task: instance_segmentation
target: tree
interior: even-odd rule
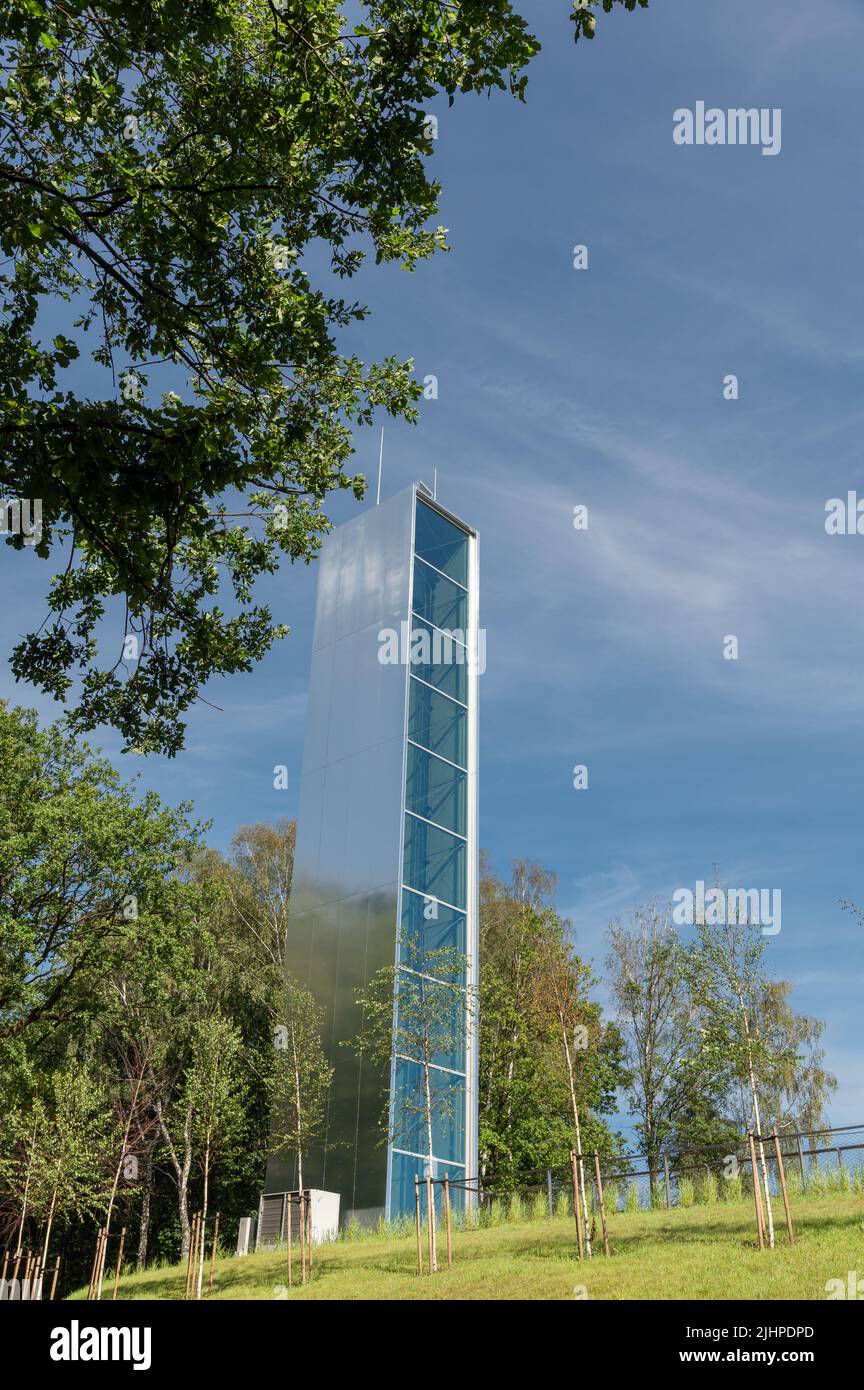
[[[198,844],[199,831],[185,820],[185,808],[167,809],[152,792],[136,800],[133,786],[123,784],[111,765],[56,726],[40,730],[34,713],[0,705],[0,758],[4,771],[0,789],[0,1056],[20,1055],[25,1039],[31,1052],[53,1046],[58,1029],[72,1036],[99,1008],[116,968],[133,960],[142,975],[170,970],[185,937],[193,930],[198,899],[192,887],[178,875]]]
[[[231,906],[243,929],[245,937],[255,944],[259,970],[271,987],[281,992],[285,978],[289,921],[289,908],[296,837],[296,821],[281,819],[274,824],[259,823],[239,828],[231,842],[231,865],[234,872],[227,876],[226,885]]]
[[[652,1191],[664,1146],[675,1130],[676,1121],[687,1098],[680,1061],[695,1046],[695,1012],[684,977],[683,949],[667,910],[653,903],[635,907],[629,929],[618,922],[610,925],[607,964],[611,989],[617,1008],[617,1016],[627,1048],[627,1064],[629,1073],[628,1100],[632,1114],[638,1117],[637,1131],[646,1154]]]
[[[791,981],[765,981],[758,1005],[759,1026],[772,1056],[776,1060],[761,1085],[763,1122],[769,1126],[802,1132],[818,1130],[826,1125],[826,1106],[837,1085],[837,1079],[824,1068],[825,1054],[819,1043],[825,1027],[824,1021],[794,1012],[790,1004]],[[746,1112],[746,1106],[739,1103],[734,1111],[740,1123]]]
[[[745,1087],[748,1098],[748,1128],[753,1128],[757,1135],[769,1244],[774,1247],[774,1224],[764,1140],[766,1119],[760,1093],[771,1089],[794,1060],[789,1037],[767,1031],[760,1014],[768,990],[761,963],[767,941],[757,926],[751,925],[746,913],[739,913],[726,893],[727,911],[722,921],[709,906],[696,924],[697,938],[685,959],[689,990],[700,1011],[700,1047],[692,1063],[698,1072],[706,1067],[712,1076],[727,1066],[734,1079]],[[753,1173],[754,1184],[760,1179]]]
[[[409,1152],[426,1154],[426,1176],[435,1179],[437,1130],[445,1130],[456,1118],[456,1107],[464,1102],[461,1089],[441,1066],[452,1067],[452,1059],[465,1048],[466,1027],[470,1027],[474,1004],[465,986],[467,959],[451,946],[430,949],[403,934],[399,944],[400,965],[381,968],[355,997],[364,1014],[362,1031],[350,1042],[358,1054],[386,1073],[385,1138]],[[437,1272],[437,1239],[434,1182],[430,1182],[430,1272]],[[390,1094],[390,1061],[397,1058],[399,1078],[392,1101]]]
[[[539,1170],[565,1165],[574,1144],[573,1107],[558,1021],[538,985],[550,960],[566,949],[569,925],[556,914],[552,901],[556,876],[530,860],[515,860],[508,883],[485,871],[480,880],[479,1085],[479,1132],[480,1174],[485,1186],[513,1186]],[[591,1054],[580,1058],[576,1080],[583,1109],[579,1116],[582,1142],[608,1156],[617,1148],[602,1114],[615,1109],[615,1090],[621,1079],[621,1041],[615,1029],[600,1025],[598,1007],[585,1003],[585,1019],[596,1016]]]
[[[595,1043],[599,1022],[598,1011],[588,1005],[587,991],[594,982],[590,970],[576,956],[569,944],[563,941],[546,941],[535,983],[537,1009],[546,1012],[557,1037],[565,1067],[567,1084],[574,1133],[587,1255],[592,1255],[589,1228],[580,1114],[582,1082],[591,1041],[588,1024],[592,1021]],[[579,1200],[578,1194],[574,1194],[574,1201]]]
[[[311,1144],[321,1136],[326,1122],[328,1101],[334,1069],[329,1065],[322,1040],[322,1030],[325,1010],[318,1005],[310,992],[289,974],[286,981],[284,1019],[276,1028],[276,1060],[272,1081],[273,1133],[271,1152],[287,1152],[295,1157],[298,1189],[304,1190],[303,1159]]]
[[[106,1180],[105,1165],[114,1133],[110,1109],[103,1088],[89,1067],[73,1056],[63,1068],[52,1074],[48,1087],[49,1100],[43,1123],[37,1130],[35,1178],[31,1186],[31,1206],[33,1214],[43,1222],[42,1263],[45,1269],[55,1220],[82,1219],[95,1213],[105,1199],[110,1183]]]
[[[424,108],[434,96],[505,89],[524,100],[526,66],[540,47],[508,0],[442,4],[437,0],[366,0],[354,21],[345,21],[338,0],[159,0],[149,5],[8,0],[0,49],[5,78],[0,120],[0,242],[9,266],[0,277],[5,329],[0,347],[1,485],[10,495],[42,501],[43,522],[9,543],[30,545],[58,571],[47,596],[51,621],[19,642],[11,656],[14,674],[63,702],[81,679],[70,720],[76,732],[113,724],[132,747],[174,754],[183,746],[183,715],[210,677],[249,670],[287,629],[253,598],[257,577],[276,571],[282,557],[310,562],[327,527],[324,503],[334,488],[364,492],[365,479],[349,471],[353,428],[371,424],[376,409],[413,421],[420,392],[410,359],[365,365],[336,346],[346,329],[367,317],[366,306],[332,293],[330,274],[314,287],[303,258],[313,246],[328,250],[330,273],[353,277],[368,252],[409,269],[445,246],[446,229],[430,227],[441,191],[425,168],[435,146]],[[593,37],[595,0],[573,9],[575,37]],[[77,393],[68,370],[89,352],[92,394]],[[113,617],[119,628],[101,656],[96,645]],[[52,337],[42,335],[44,301],[53,304]]]
[[[236,1027],[219,1014],[199,1020],[193,1037],[191,1062],[185,1077],[184,1099],[192,1114],[191,1135],[198,1148],[199,1163],[203,1178],[202,1225],[206,1225],[212,1164],[216,1155],[238,1141],[243,1134],[245,1114],[244,1099],[245,1086],[242,1039]],[[197,1274],[197,1291],[200,1299],[203,1273],[203,1243],[202,1255]]]

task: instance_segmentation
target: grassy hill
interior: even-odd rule
[[[611,1259],[599,1254],[580,1265],[575,1258],[575,1229],[571,1218],[520,1221],[454,1234],[454,1265],[433,1277],[417,1278],[414,1234],[341,1240],[316,1250],[312,1283],[287,1291],[285,1252],[262,1253],[242,1259],[218,1259],[211,1300],[329,1299],[568,1300],[584,1296],[590,1299],[825,1300],[827,1279],[846,1279],[849,1269],[864,1277],[864,1200],[859,1194],[801,1199],[793,1207],[797,1244],[787,1245],[781,1205],[777,1249],[761,1252],[756,1248],[753,1210],[749,1203],[617,1213],[610,1218]],[[185,1271],[179,1266],[157,1268],[121,1279],[118,1298],[129,1300],[176,1299],[183,1297]]]

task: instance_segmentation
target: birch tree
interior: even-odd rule
[[[329,1064],[322,1040],[322,1031],[325,1012],[317,1003],[311,993],[290,975],[286,982],[284,1020],[277,1023],[274,1037],[276,1057],[272,1080],[274,1115],[274,1129],[271,1152],[290,1154],[296,1162],[297,1184],[300,1191],[304,1190],[303,1158],[322,1134],[325,1127],[330,1090],[334,1069]]]
[[[764,1134],[762,1091],[771,1089],[795,1052],[785,1040],[770,1037],[764,1025],[763,1013],[767,983],[763,970],[763,957],[767,942],[758,927],[743,919],[731,904],[723,914],[708,909],[696,924],[697,938],[686,959],[686,973],[691,994],[699,1009],[699,1048],[694,1064],[715,1074],[726,1066],[747,1089],[750,1126],[758,1136],[757,1144],[770,1248],[774,1247],[774,1226]],[[760,1180],[754,1172],[754,1183]]]

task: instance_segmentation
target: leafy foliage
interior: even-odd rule
[[[507,0],[442,4],[437,0],[368,0],[349,24],[335,0],[156,0],[150,5],[5,0],[0,29],[0,241],[9,266],[0,277],[5,329],[0,348],[0,484],[15,496],[43,499],[43,525],[35,548],[40,557],[67,556],[49,592],[50,621],[14,648],[13,673],[59,700],[75,699],[70,722],[77,731],[112,723],[131,746],[174,755],[183,744],[183,715],[210,677],[248,671],[287,629],[253,598],[255,581],[288,560],[310,562],[328,525],[323,502],[334,488],[364,492],[364,477],[349,471],[353,429],[370,424],[377,409],[414,421],[419,390],[410,360],[364,364],[336,342],[368,313],[365,305],[336,292],[368,255],[409,269],[445,246],[445,229],[430,225],[441,191],[425,167],[434,147],[424,108],[433,96],[503,89],[523,99],[526,67],[539,45]],[[69,318],[46,342],[41,312],[48,299]],[[99,653],[104,618],[123,621],[116,648]],[[315,285],[305,259],[319,263],[330,261]],[[588,21],[576,12],[576,37]]]

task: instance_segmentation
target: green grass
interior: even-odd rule
[[[617,1213],[610,1218],[611,1259],[598,1255],[580,1265],[575,1258],[575,1228],[571,1219],[508,1221],[488,1228],[454,1233],[454,1265],[433,1277],[417,1278],[414,1235],[372,1235],[315,1249],[312,1283],[287,1292],[285,1251],[218,1260],[212,1298],[229,1300],[318,1299],[348,1300],[405,1299],[487,1300],[638,1299],[763,1300],[826,1299],[825,1282],[855,1269],[864,1278],[864,1201],[859,1194],[801,1199],[793,1208],[797,1244],[788,1246],[781,1205],[775,1251],[756,1249],[754,1216],[749,1203]],[[182,1299],[185,1270],[171,1265],[121,1279],[119,1299]],[[439,1245],[446,1264],[446,1246]]]

